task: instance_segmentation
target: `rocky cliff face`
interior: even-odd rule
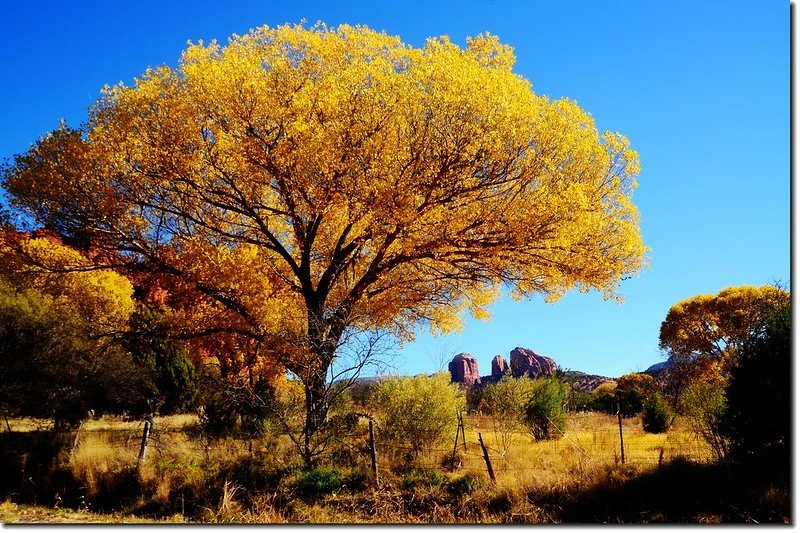
[[[540,355],[526,348],[518,347],[510,352],[510,364],[500,355],[495,356],[491,362],[491,374],[482,378],[479,373],[477,360],[468,353],[462,353],[455,356],[448,366],[452,382],[468,386],[479,384],[483,382],[497,382],[510,371],[513,376],[517,378],[525,376],[531,378],[554,375],[557,367],[555,362],[552,358]]]
[[[470,386],[481,383],[477,360],[468,353],[462,353],[455,356],[448,366],[451,376],[451,382]]]
[[[509,369],[507,361],[500,355],[496,355],[492,360],[491,365],[491,378],[496,381],[501,379],[502,377]]]
[[[523,376],[527,376],[533,378],[552,375],[556,373],[557,366],[555,362],[552,358],[537,354],[531,350],[522,347],[518,347],[510,352],[510,365],[513,376],[518,378]]]

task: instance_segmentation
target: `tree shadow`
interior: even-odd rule
[[[697,464],[680,458],[648,472],[634,476],[621,469],[609,472],[606,478],[587,488],[573,493],[568,489],[529,494],[529,501],[546,509],[556,522],[567,523],[791,523],[791,498],[788,467],[784,469],[757,467],[731,467],[721,464]]]

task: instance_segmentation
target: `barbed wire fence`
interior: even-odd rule
[[[531,434],[520,432],[515,434],[512,446],[505,449],[498,444],[490,415],[471,415],[468,425],[461,416],[457,418],[455,426],[449,430],[447,439],[452,445],[427,446],[422,449],[382,438],[381,426],[375,418],[369,416],[369,422],[373,425],[372,432],[355,439],[349,438],[339,443],[358,456],[365,469],[372,471],[377,483],[382,478],[394,476],[405,467],[490,477],[487,459],[498,482],[508,476],[523,477],[529,474],[545,473],[551,463],[559,463],[565,468],[615,466],[621,464],[620,441],[616,424],[606,424],[596,428],[582,429],[582,434],[576,436],[575,432],[561,429],[550,421],[559,438],[535,442]],[[696,462],[711,461],[710,451],[703,441],[686,439],[680,442],[664,441],[644,447],[631,435],[625,435],[625,464],[633,467],[661,465],[663,461],[680,457]],[[156,457],[171,453],[174,444],[170,433],[184,431],[164,427],[155,422],[148,442]],[[140,449],[140,440],[146,428],[145,420],[117,432],[113,446],[126,449],[130,452]],[[216,444],[225,447],[230,455],[253,453],[252,440],[234,440]],[[200,443],[201,448],[209,446]]]
[[[634,449],[625,445],[625,440],[621,443],[616,425],[593,430],[593,439],[600,442],[591,446],[591,450],[583,446],[579,439],[572,438],[568,431],[563,431],[549,419],[553,428],[558,434],[558,439],[535,441],[531,435],[519,433],[514,446],[516,452],[534,450],[543,452],[537,464],[520,465],[508,458],[509,451],[487,443],[483,435],[494,433],[494,428],[473,428],[465,433],[464,424],[459,418],[455,431],[454,445],[452,449],[439,446],[424,447],[423,453],[413,456],[413,467],[493,477],[544,472],[548,459],[559,460],[572,459],[576,462],[590,463],[596,466],[616,466],[622,464],[622,452],[626,455],[625,464],[632,467],[661,465],[665,459],[683,458],[698,463],[709,462],[711,458],[708,447],[696,439],[692,446],[687,443],[654,445],[641,450],[638,446]],[[393,474],[392,462],[396,467],[398,456],[405,454],[409,458],[419,450],[414,447],[380,440],[380,426],[376,426],[378,442],[372,444],[378,451],[380,467],[379,475],[384,476]]]

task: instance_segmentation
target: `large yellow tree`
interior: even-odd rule
[[[477,36],[462,49],[444,37],[431,39],[420,49],[405,45],[400,39],[362,27],[317,25],[309,29],[301,26],[261,27],[227,42],[190,45],[176,68],[150,68],[131,86],[109,86],[91,110],[88,125],[78,132],[64,127],[48,135],[6,169],[2,182],[15,204],[29,210],[43,224],[66,234],[83,234],[123,252],[137,263],[192,284],[206,299],[194,327],[198,334],[205,323],[258,341],[304,383],[307,413],[304,456],[312,460],[315,434],[324,426],[328,405],[326,376],[348,332],[379,329],[407,339],[420,320],[443,332],[459,327],[461,313],[469,308],[479,318],[505,283],[519,297],[540,294],[555,300],[570,289],[595,290],[615,299],[618,281],[641,270],[645,252],[631,195],[639,160],[623,135],[597,130],[591,116],[570,100],[551,100],[532,91],[530,82],[513,72],[513,50],[491,35]]]

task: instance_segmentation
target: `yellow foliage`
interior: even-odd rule
[[[5,174],[4,184],[16,203],[69,232],[91,227],[143,262],[197,288],[205,299],[182,318],[204,324],[227,324],[268,342],[274,351],[314,352],[325,356],[320,367],[325,369],[345,327],[387,329],[401,338],[411,338],[415,323],[427,320],[436,331],[457,330],[464,310],[488,319],[486,308],[506,283],[517,297],[541,294],[553,301],[571,289],[596,290],[613,299],[618,281],[643,269],[645,252],[632,195],[639,158],[622,134],[598,131],[591,116],[572,101],[536,95],[529,81],[513,72],[514,51],[489,33],[470,39],[464,49],[443,37],[430,39],[420,48],[409,47],[396,37],[360,26],[312,26],[259,27],[222,45],[215,42],[189,45],[176,69],[164,66],[148,69],[133,85],[106,87],[81,135],[62,129],[41,141]]]
[[[4,254],[3,268],[5,277],[14,277],[18,287],[32,288],[53,297],[54,306],[71,312],[75,312],[100,334],[126,330],[129,317],[134,310],[133,287],[129,280],[117,272],[97,268],[89,260],[74,249],[48,238],[19,239],[18,247],[12,246],[5,235],[0,241],[0,250]]]
[[[690,359],[699,356],[709,357],[724,366],[728,364],[731,357],[743,344],[760,333],[769,317],[789,303],[790,295],[786,290],[770,285],[760,287],[750,286],[727,287],[716,295],[702,294],[680,301],[672,306],[661,326],[660,337],[660,347],[679,358]],[[707,373],[713,374],[714,368],[708,368]]]

